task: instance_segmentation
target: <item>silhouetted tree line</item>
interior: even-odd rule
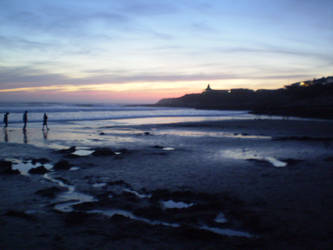
[[[163,99],[154,105],[159,106],[188,107],[203,109],[215,109],[238,110],[250,110],[252,113],[291,116],[327,118],[333,118],[333,77],[330,77],[288,85],[283,88],[273,90],[261,89],[257,90],[243,89],[219,90],[207,90],[199,94],[188,94],[178,98]]]

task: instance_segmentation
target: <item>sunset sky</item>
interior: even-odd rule
[[[224,0],[94,0],[0,0],[0,101],[52,101],[85,102],[142,103],[152,103],[163,97],[176,97],[188,93],[201,92],[209,82],[214,89],[225,89],[242,87],[255,89],[262,88],[277,88],[292,82],[333,75],[333,0],[280,0],[276,1],[258,0]]]

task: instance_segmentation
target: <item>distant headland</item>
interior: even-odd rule
[[[162,99],[152,106],[183,107],[188,107],[200,109],[249,110],[251,113],[273,115],[294,116],[305,117],[324,118],[333,119],[333,76],[316,79],[303,81],[284,86],[283,88],[271,90],[265,89],[254,90],[241,88],[225,90],[216,90],[211,88],[210,83],[202,93],[196,94],[187,94],[178,98],[174,98]]]

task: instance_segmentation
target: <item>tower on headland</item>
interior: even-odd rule
[[[207,87],[205,90],[205,92],[209,92],[213,90],[211,88],[209,83]]]

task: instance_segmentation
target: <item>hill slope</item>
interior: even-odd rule
[[[333,76],[316,80],[300,82],[292,84],[280,89],[270,90],[261,89],[259,90],[242,89],[220,90],[213,90],[209,89],[199,94],[188,94],[178,98],[173,98],[163,99],[156,103],[155,106],[184,107],[189,107],[203,109],[215,109],[238,110],[249,110],[253,113],[264,114],[284,115],[289,116],[289,115],[305,117],[333,118]]]

